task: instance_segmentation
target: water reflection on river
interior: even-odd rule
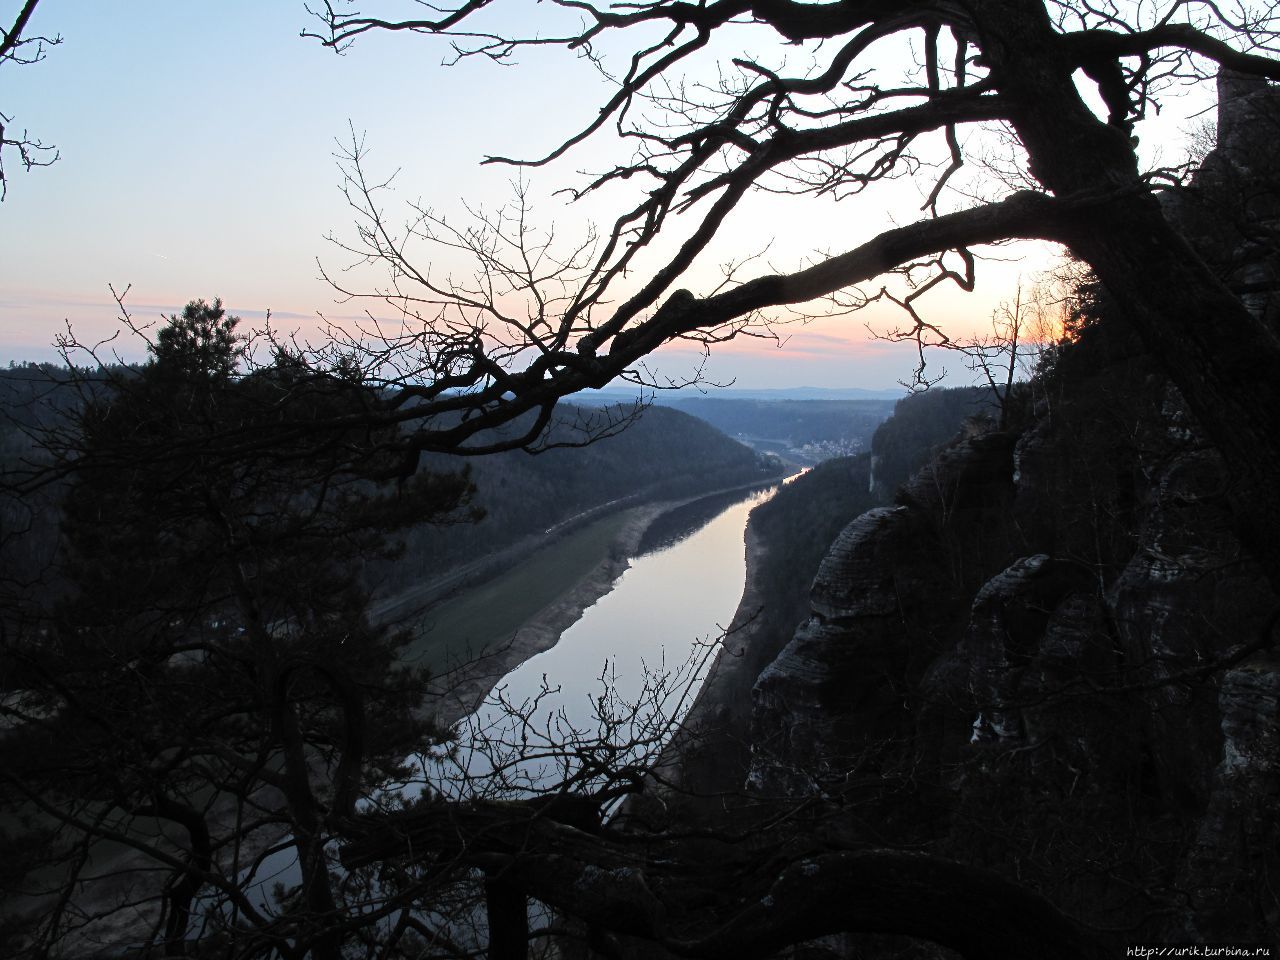
[[[688,708],[709,663],[711,646],[729,625],[741,597],[745,580],[744,533],[749,510],[773,495],[773,488],[697,502],[660,526],[662,545],[636,558],[610,591],[563,633],[555,647],[533,657],[504,677],[484,706],[461,725],[453,755],[425,775],[446,793],[460,796],[475,790],[477,778],[491,773],[496,764],[505,772],[490,788],[523,791],[560,782],[591,756],[616,767],[622,757],[635,756],[641,748],[624,749],[628,743],[653,741],[667,725],[667,720]],[[610,747],[591,746],[603,731],[624,750],[616,756]]]
[[[613,769],[658,746],[673,714],[679,716],[693,701],[717,641],[736,611],[745,583],[745,529],[750,509],[774,495],[773,488],[705,498],[671,513],[641,545],[641,551],[611,590],[563,633],[555,647],[533,657],[504,677],[483,707],[461,724],[452,750],[415,757],[416,774],[398,792],[415,798],[428,782],[441,794],[458,798],[508,795],[555,788],[582,772],[583,762],[597,761]],[[246,893],[256,907],[271,913],[274,885],[292,886],[300,880],[294,848],[286,847],[266,856],[254,872]],[[614,721],[601,745],[601,716]],[[574,784],[579,789],[602,783],[598,776]],[[522,705],[536,701],[536,708],[522,711]]]

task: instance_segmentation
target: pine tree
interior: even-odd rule
[[[245,373],[244,342],[219,302],[194,301],[159,334],[147,365],[112,376],[75,415],[78,459],[62,504],[68,590],[40,634],[6,647],[24,679],[17,728],[0,742],[9,799],[60,859],[62,890],[90,875],[107,875],[49,911],[39,898],[34,952],[73,931],[90,905],[136,901],[167,954],[181,954],[198,915],[246,945],[287,928],[319,957],[337,957],[340,892],[331,875],[326,844],[332,830],[409,755],[431,741],[432,732],[416,715],[424,678],[396,660],[403,637],[371,621],[362,567],[369,559],[394,557],[396,529],[463,515],[471,487],[465,475],[424,475],[390,489],[377,478],[397,472],[384,448],[395,428],[343,427],[344,414],[376,412],[386,401],[351,378],[315,373],[297,356],[278,349],[270,365]],[[290,888],[276,904],[250,895],[258,852],[274,847],[299,864]],[[219,440],[230,433],[256,438],[246,455]]]

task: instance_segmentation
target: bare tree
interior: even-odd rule
[[[558,396],[622,376],[660,345],[681,337],[729,335],[755,312],[838,294],[858,301],[857,287],[890,272],[906,274],[914,289],[901,300],[913,309],[938,284],[973,285],[974,247],[1021,237],[1058,241],[1094,269],[1232,466],[1237,503],[1250,505],[1249,539],[1280,582],[1280,509],[1266,493],[1280,470],[1280,442],[1268,411],[1278,405],[1280,340],[1197,256],[1167,219],[1156,197],[1170,172],[1139,168],[1132,128],[1182,84],[1209,83],[1221,67],[1263,78],[1278,79],[1276,8],[1265,3],[1231,12],[1214,4],[1097,5],[1056,0],[983,0],[902,4],[722,0],[705,6],[663,1],[636,7],[567,2],[559,6],[578,20],[566,30],[516,36],[503,30],[489,3],[469,2],[420,19],[351,12],[330,2],[314,5],[319,40],[339,51],[373,31],[441,36],[458,56],[508,61],[528,46],[557,46],[604,63],[604,50],[627,50],[602,109],[545,156],[524,160],[493,156],[490,162],[537,168],[610,128],[633,152],[616,165],[570,189],[578,197],[627,181],[645,184],[639,201],[614,220],[573,292],[528,342],[529,352],[514,368],[495,369],[478,333],[467,345],[454,333],[448,374],[434,386],[410,388],[419,427],[408,444],[457,444],[513,412],[548,410]],[[678,289],[679,282],[751,190],[846,197],[900,174],[921,178],[925,216],[795,272],[762,275],[711,296]],[[993,200],[957,206],[946,188],[971,161],[968,137],[992,127],[1007,131],[1015,186],[989,185]],[[635,261],[682,217],[689,220],[675,249],[615,304],[608,296]],[[778,41],[776,54],[720,60],[739,30],[751,29],[755,49],[764,28]],[[909,47],[920,56],[904,81],[879,66]],[[467,409],[465,428],[427,426],[432,409]],[[1076,79],[1095,82],[1105,105],[1105,116],[1089,108]],[[685,67],[719,79],[702,85],[680,79]],[[426,341],[441,334],[434,317],[421,314],[428,327]],[[391,256],[403,277],[402,252]]]
[[[685,668],[656,670],[629,701],[605,680],[585,721],[546,707],[552,687],[520,700],[499,690],[453,741],[434,747],[418,712],[423,681],[395,665],[396,636],[371,621],[354,569],[363,556],[387,551],[386,537],[406,517],[437,517],[459,504],[466,484],[398,479],[381,461],[400,452],[368,425],[393,398],[367,389],[357,368],[321,374],[290,352],[245,373],[239,363],[247,346],[218,303],[194,302],[154,338],[151,364],[82,375],[83,403],[46,435],[65,482],[67,589],[43,608],[29,596],[0,610],[0,795],[11,856],[1,874],[9,953],[36,958],[140,942],[153,954],[299,958],[449,956],[523,957],[546,936],[583,936],[605,953],[632,935],[688,956],[766,956],[789,943],[848,928],[921,935],[977,956],[1102,956],[1100,941],[1036,893],[989,873],[937,857],[853,847],[820,829],[824,813],[799,800],[750,829],[707,830],[617,814],[622,797],[667,782],[660,751],[685,717],[692,686],[715,647],[699,648]],[[265,434],[266,443],[235,451],[227,441]]]
[[[8,29],[0,28],[0,68],[7,64],[30,65],[43,60],[49,47],[60,43],[62,38],[55,36],[29,35],[28,30],[30,20],[40,0],[25,0]],[[6,156],[16,155],[18,162],[26,169],[50,165],[58,159],[57,149],[33,137],[24,129],[18,134],[7,129],[14,118],[0,110],[0,201],[7,195],[8,183],[4,165]]]

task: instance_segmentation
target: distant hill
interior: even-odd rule
[[[553,449],[533,456],[520,450],[478,457],[436,455],[423,458],[424,468],[443,471],[469,469],[477,490],[474,503],[486,513],[479,523],[442,528],[424,527],[409,532],[405,556],[377,579],[384,589],[394,589],[445,568],[507,547],[523,537],[539,535],[580,515],[611,504],[621,506],[646,500],[681,498],[780,475],[782,465],[755,452],[698,419],[675,410],[655,406],[620,433],[584,447]],[[574,420],[574,407],[563,403],[556,411],[561,420]]]
[[[730,398],[717,396],[679,398],[670,402],[671,406],[698,417],[760,452],[774,454],[799,465],[810,465],[834,457],[856,454],[868,448],[872,434],[893,409],[893,401],[888,399],[770,399]]]
[[[656,407],[670,407],[695,416],[761,453],[773,454],[799,466],[808,466],[833,457],[848,456],[867,450],[876,427],[891,413],[903,390],[800,387],[756,390],[731,388],[709,390],[685,389],[644,394],[642,399]],[[640,391],[613,388],[597,391],[587,391],[575,396],[575,402],[596,406],[632,403],[641,398]]]
[[[478,523],[412,529],[404,537],[407,549],[400,559],[367,572],[383,590],[394,590],[458,564],[503,548],[610,505],[691,496],[782,474],[778,461],[764,457],[698,419],[673,409],[653,408],[619,434],[584,447],[552,449],[535,456],[519,451],[479,457],[423,456],[422,469],[450,472],[469,470],[476,487],[475,503],[485,514]],[[81,402],[76,389],[59,389],[67,371],[55,366],[13,367],[0,373],[0,466],[13,468],[32,455],[33,445],[28,430]],[[29,531],[19,542],[5,543],[4,563],[38,570],[55,563],[59,493],[52,487],[35,500],[0,495],[0,519],[7,530]],[[600,418],[599,412],[562,404],[557,409],[557,420],[568,423]],[[561,429],[551,440],[581,439],[569,429]],[[504,429],[519,432],[519,422]]]
[[[658,405],[678,405],[677,401],[703,397],[716,399],[781,401],[786,400],[860,400],[864,399],[895,400],[903,397],[904,389],[900,387],[889,389],[803,387],[751,389],[734,387],[714,388],[685,387],[680,389],[655,391],[636,388],[609,387],[601,390],[584,390],[574,396],[575,402],[585,405],[600,405],[608,403],[627,402],[643,397]]]

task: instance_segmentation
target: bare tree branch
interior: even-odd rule
[[[40,0],[25,0],[9,29],[0,28],[0,69],[7,64],[32,65],[44,59],[48,47],[61,44],[61,37],[32,36],[25,33]],[[18,133],[9,130],[13,117],[0,110],[0,202],[7,196],[8,184],[5,168],[5,158],[16,154],[18,162],[27,170],[53,164],[59,157],[57,149],[31,136],[25,129]]]

